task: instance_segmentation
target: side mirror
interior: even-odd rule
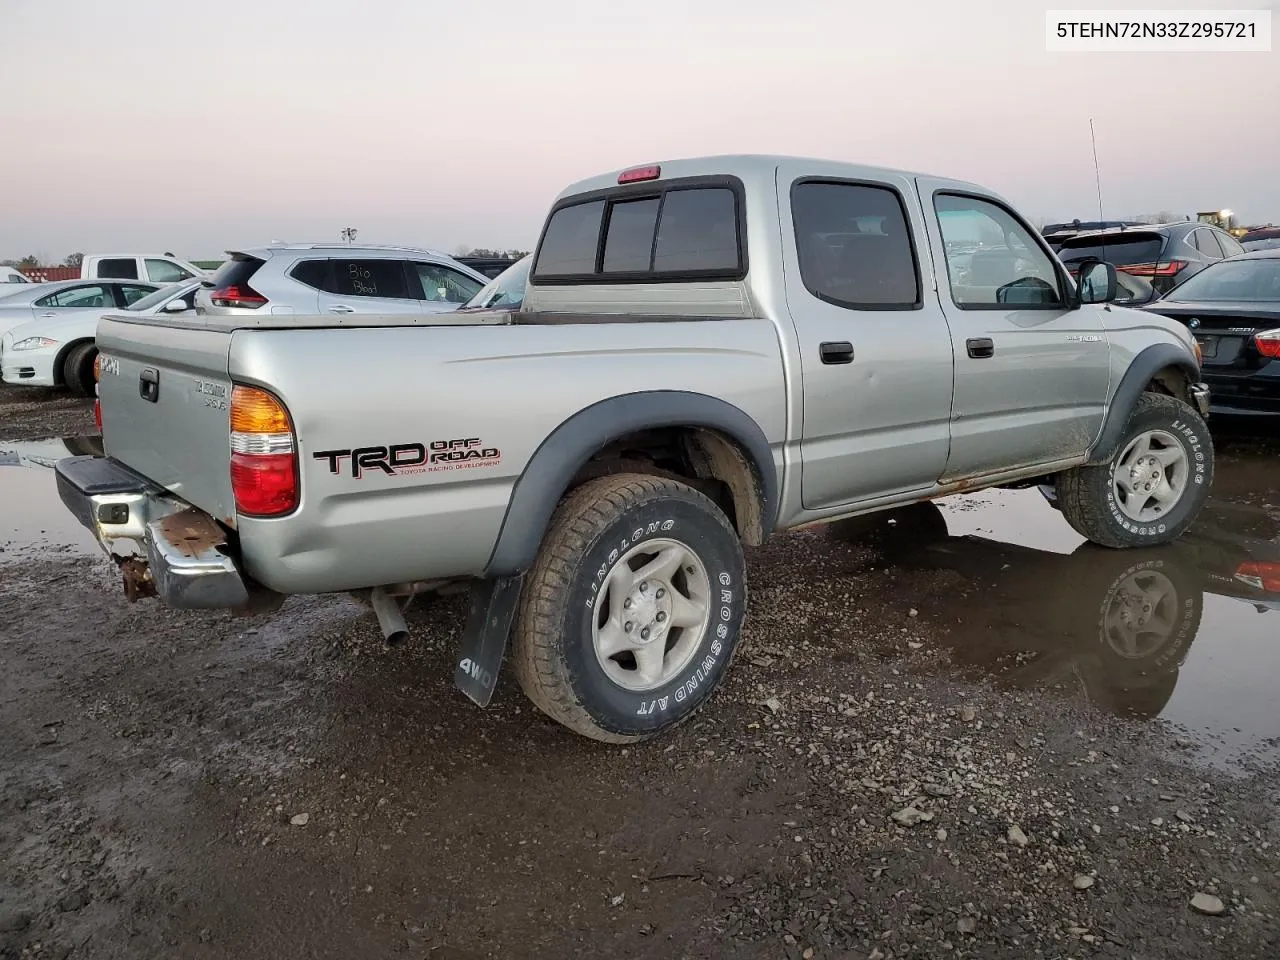
[[[163,311],[169,313],[176,313],[183,312],[191,308],[185,298],[178,298],[165,304]]]
[[[1096,259],[1091,258],[1080,262],[1078,278],[1078,295],[1080,304],[1094,304],[1115,302],[1120,290],[1116,269],[1113,264]]]

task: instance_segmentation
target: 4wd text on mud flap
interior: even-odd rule
[[[314,459],[327,461],[332,475],[343,471],[343,461],[349,460],[351,477],[359,480],[366,471],[379,470],[388,475],[428,472],[458,466],[487,466],[497,463],[502,457],[498,447],[484,447],[480,438],[459,438],[461,439],[431,441],[427,444],[412,443],[319,451],[313,454]]]

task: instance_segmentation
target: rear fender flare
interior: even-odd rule
[[[1184,347],[1171,343],[1160,343],[1145,348],[1136,355],[1123,375],[1110,404],[1102,429],[1089,454],[1086,464],[1096,465],[1108,462],[1115,453],[1124,433],[1130,414],[1139,397],[1159,372],[1170,367],[1180,368],[1193,383],[1200,381],[1200,370],[1193,356]]]
[[[483,576],[508,577],[527,571],[534,561],[553,512],[573,478],[590,457],[616,438],[642,430],[669,427],[703,428],[718,431],[739,444],[753,464],[760,484],[763,534],[766,538],[775,526],[779,508],[779,482],[768,440],[754,419],[738,407],[708,395],[684,391],[644,391],[612,397],[588,406],[559,425],[539,446],[515,484],[497,541]]]

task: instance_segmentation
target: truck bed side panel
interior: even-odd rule
[[[780,463],[785,431],[785,397],[779,338],[771,320],[751,319],[495,326],[239,330],[233,335],[229,369],[232,380],[270,387],[284,400],[294,419],[300,449],[302,505],[294,516],[272,520],[242,518],[238,528],[249,573],[269,586],[288,592],[324,592],[407,580],[482,573],[496,542],[513,486],[541,442],[571,415],[601,400],[638,391],[679,390],[705,393],[738,406],[759,424]]]
[[[106,453],[232,527],[236,523],[230,480],[229,417],[230,384],[227,378],[227,356],[231,339],[228,332],[105,318],[98,325],[97,340],[102,358],[99,391],[103,413],[103,434]],[[143,372],[159,385],[154,402],[141,396]]]

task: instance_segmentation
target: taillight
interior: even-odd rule
[[[237,385],[232,390],[230,417],[231,480],[237,511],[241,514],[260,517],[280,516],[296,509],[299,501],[299,487],[295,438],[290,418],[282,402],[269,392],[260,388]]]
[[[255,309],[264,305],[269,301],[246,283],[239,284],[228,284],[224,286],[215,288],[210,295],[212,304],[219,307],[233,307]]]
[[[1280,328],[1255,333],[1253,338],[1254,344],[1259,353],[1266,357],[1273,359],[1280,359]]]
[[[1146,263],[1117,265],[1116,269],[1133,276],[1154,277],[1169,277],[1174,276],[1188,265],[1188,261],[1180,260],[1171,260],[1154,263]]]
[[[100,434],[103,428],[101,405],[99,395],[99,388],[101,364],[101,353],[96,353],[93,365],[93,374],[95,382],[94,418],[96,427]]]
[[[1247,561],[1239,565],[1235,573],[1236,578],[1251,585],[1270,593],[1280,593],[1280,562]]]

